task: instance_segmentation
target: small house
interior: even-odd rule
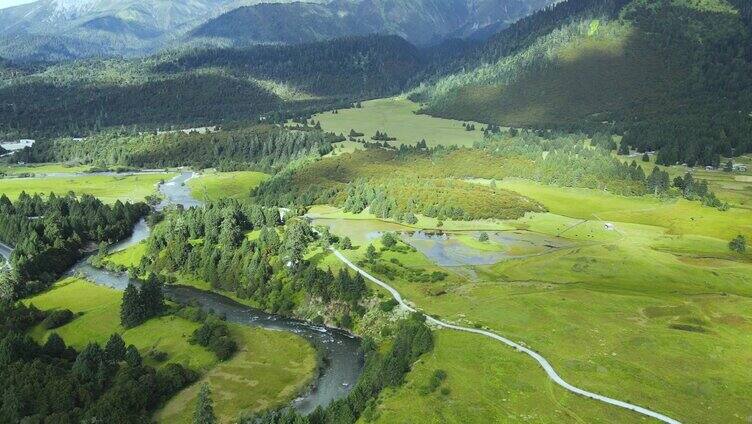
[[[605,223],[604,227],[606,231],[614,231],[615,229],[615,225],[612,223]]]

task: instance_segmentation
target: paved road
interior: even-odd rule
[[[497,340],[518,351],[527,354],[537,361],[548,375],[550,379],[568,391],[612,405],[627,409],[669,424],[680,424],[680,422],[667,416],[636,405],[583,390],[568,383],[561,378],[550,363],[541,355],[530,349],[492,332],[479,329],[459,326],[444,322],[429,316],[425,316],[428,322],[438,326],[459,331],[482,335]],[[340,252],[334,248],[330,247],[335,256],[351,268],[367,279],[387,290],[402,307],[411,312],[416,312],[416,309],[407,304],[396,289],[376,278],[354,264]]]

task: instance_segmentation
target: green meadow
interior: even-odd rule
[[[60,195],[64,195],[71,191],[77,194],[91,194],[106,203],[113,203],[118,200],[125,201],[142,201],[145,197],[156,193],[156,187],[159,182],[168,180],[175,176],[174,174],[140,174],[138,175],[108,176],[101,175],[60,177],[10,179],[0,179],[0,191],[14,201],[23,192],[30,194],[48,194],[52,192]]]
[[[206,382],[212,389],[215,412],[220,423],[230,423],[235,421],[241,413],[264,410],[283,405],[289,402],[303,390],[312,380],[316,367],[316,355],[313,347],[301,338],[291,334],[251,328],[238,325],[231,325],[232,336],[239,342],[241,349],[233,358],[219,364],[204,375],[199,381],[170,400],[155,416],[158,423],[193,423],[193,412],[200,387]]]
[[[385,132],[391,137],[397,137],[396,141],[390,143],[397,146],[401,144],[411,145],[426,140],[428,146],[447,145],[472,146],[474,142],[482,140],[483,136],[482,129],[484,125],[473,121],[476,131],[467,131],[463,125],[463,121],[431,117],[426,115],[416,115],[419,108],[418,104],[401,97],[396,97],[362,102],[362,108],[355,108],[338,110],[336,114],[329,112],[318,114],[312,117],[315,121],[320,122],[323,130],[348,136],[351,130],[364,134],[364,138],[370,142],[370,138],[378,131]],[[352,149],[356,147],[348,143],[347,148]]]
[[[141,242],[132,246],[109,255],[105,258],[105,262],[109,263],[119,268],[126,268],[138,266],[142,258],[146,252],[147,246],[145,242]]]
[[[268,175],[261,172],[241,171],[239,172],[213,172],[205,173],[188,181],[188,185],[191,190],[191,194],[196,198],[206,201],[215,201],[224,198],[232,198],[239,199],[246,198],[250,195],[250,191],[268,178]]]
[[[43,310],[58,309],[68,309],[79,315],[68,324],[52,331],[58,333],[66,343],[78,349],[85,347],[90,342],[106,343],[111,334],[119,332],[127,344],[134,344],[144,355],[150,351],[162,351],[168,354],[167,362],[181,363],[195,370],[207,370],[217,363],[214,354],[202,347],[188,343],[188,339],[199,324],[174,316],[166,316],[153,319],[136,328],[126,330],[120,326],[120,305],[123,294],[116,290],[96,285],[83,279],[69,278],[58,283],[48,291],[28,299],[24,302]],[[49,332],[38,326],[32,332],[32,336],[39,341],[44,341]]]
[[[171,399],[156,415],[159,422],[191,422],[191,416],[199,386],[207,381],[213,388],[216,412],[221,422],[230,422],[244,411],[256,411],[287,403],[309,384],[317,367],[314,348],[300,337],[290,334],[231,324],[232,337],[238,342],[239,352],[226,362],[219,362],[213,353],[201,346],[189,343],[189,337],[201,324],[173,315],[168,315],[152,319],[137,327],[126,330],[120,326],[119,316],[122,293],[78,278],[68,278],[58,283],[48,291],[23,301],[44,310],[69,309],[78,316],[70,323],[54,330],[71,346],[81,349],[91,342],[105,343],[111,334],[119,333],[127,344],[134,344],[151,365],[158,366],[168,363],[180,363],[203,374],[200,380]],[[50,332],[38,326],[31,331],[32,338],[43,342]],[[149,357],[149,352],[165,352],[168,358],[160,364]]]
[[[736,234],[752,235],[752,217],[748,210],[734,206],[726,213],[685,200],[616,196],[602,191],[544,186],[524,180],[511,179],[497,182],[498,187],[518,192],[543,203],[551,212],[497,223],[499,230],[513,228],[568,239],[568,245],[550,252],[479,266],[442,267],[412,249],[382,250],[376,264],[365,266],[398,289],[407,300],[429,314],[469,326],[485,327],[530,346],[547,357],[566,380],[585,389],[645,406],[686,422],[703,422],[710,414],[725,423],[751,418],[752,374],[744,359],[752,347],[752,255],[731,253],[726,243]],[[452,335],[448,338],[466,338],[464,342],[449,341],[441,330],[433,356],[442,360],[425,359],[409,376],[407,386],[383,396],[376,412],[382,422],[405,422],[406,416],[424,422],[486,421],[577,422],[638,422],[641,417],[561,393],[537,365],[502,345],[484,347],[489,342],[474,336]],[[318,207],[311,210],[331,219],[333,233],[351,236],[358,250],[345,252],[351,258],[362,258],[374,232],[399,230],[394,223],[338,213],[335,209]],[[444,229],[461,243],[483,253],[506,248],[503,243],[481,243],[464,231],[486,229],[492,221],[475,221],[456,230]],[[448,371],[447,393],[419,394],[436,367]],[[448,276],[439,282],[415,282],[411,275],[444,271]],[[476,354],[479,349],[499,349],[494,355]],[[550,402],[551,408],[540,408],[541,402]],[[514,366],[504,365],[505,361],[518,361]],[[469,370],[475,365],[486,373]]]

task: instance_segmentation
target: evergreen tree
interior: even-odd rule
[[[126,347],[124,342],[120,335],[116,333],[113,333],[105,346],[104,353],[105,360],[110,363],[116,363],[124,360],[126,352]]]
[[[126,350],[124,357],[126,363],[132,368],[139,368],[142,364],[142,358],[137,348],[133,345],[129,345]]]
[[[211,391],[208,384],[204,383],[201,387],[193,416],[193,424],[216,424],[216,419],[213,407],[213,402],[211,398]]]
[[[123,294],[120,313],[121,323],[124,328],[132,328],[138,326],[144,321],[146,316],[141,297],[141,295],[137,287],[130,282]]]

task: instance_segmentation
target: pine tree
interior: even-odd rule
[[[216,424],[216,419],[213,407],[213,402],[211,398],[211,391],[208,384],[205,383],[201,386],[193,417],[193,424]]]
[[[124,328],[132,328],[141,324],[145,318],[145,311],[144,311],[140,293],[134,284],[129,284],[123,295],[120,314],[121,323]]]
[[[137,348],[133,345],[129,345],[125,353],[124,358],[126,363],[132,368],[139,368],[142,364],[142,358]]]
[[[110,363],[116,363],[124,360],[126,352],[126,347],[124,342],[122,338],[116,333],[112,334],[105,346],[104,353],[105,360]]]

